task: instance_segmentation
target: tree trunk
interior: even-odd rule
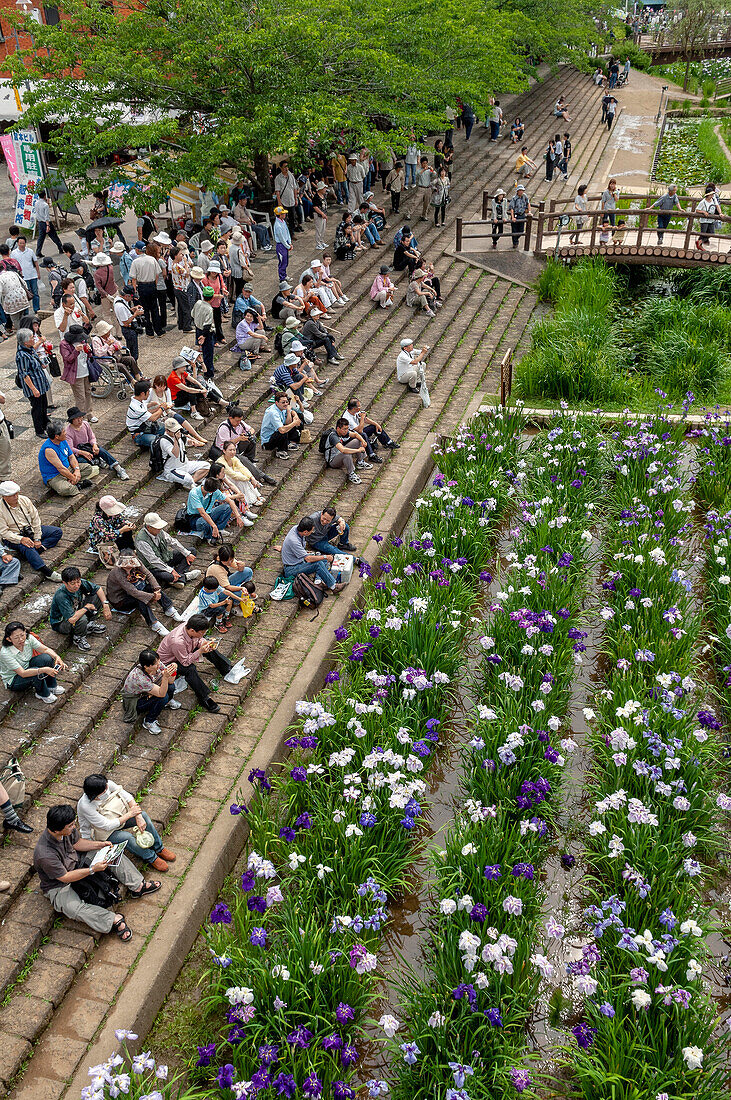
[[[683,91],[686,92],[688,87],[690,64],[690,60],[687,60],[686,63],[683,86]]]
[[[269,169],[269,156],[265,153],[257,153],[254,157],[254,162],[253,166],[256,177],[262,192],[265,197],[270,197],[272,194],[272,184],[271,175]]]

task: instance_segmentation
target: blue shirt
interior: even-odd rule
[[[65,440],[56,445],[49,439],[44,442],[39,451],[39,467],[42,478],[45,484],[60,473],[57,467],[51,464],[46,457],[46,450],[53,450],[61,460],[63,467],[70,468],[70,460],[72,453],[70,446]]]
[[[200,514],[198,509],[202,507],[206,513],[210,514],[211,509],[220,503],[225,503],[225,495],[219,490],[215,490],[213,494],[206,494],[201,486],[197,486],[189,492],[186,508],[187,514],[195,516]]]
[[[199,611],[203,611],[214,603],[218,603],[229,598],[229,594],[219,585],[215,590],[210,592],[203,588],[199,592],[198,597]],[[220,609],[222,615],[225,609]]]
[[[234,309],[241,311],[242,315],[246,309],[252,309],[263,304],[250,293],[246,295],[242,293],[236,300]]]
[[[264,414],[260,431],[260,436],[262,444],[266,444],[274,433],[280,429],[285,423],[287,414],[287,409],[279,409],[276,404],[271,404]]]
[[[283,218],[277,217],[274,223],[274,238],[276,243],[284,244],[288,249],[292,244],[290,232],[287,223]]]

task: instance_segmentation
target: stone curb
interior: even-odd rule
[[[62,1095],[74,1098],[88,1082],[87,1068],[104,1060],[119,1046],[114,1033],[117,1028],[132,1030],[144,1040],[175,981],[224,882],[245,847],[247,832],[240,817],[231,815],[226,805],[222,805],[182,884],[156,926],[137,965],[99,1031],[84,1060]],[[333,602],[304,661],[274,711],[259,743],[231,784],[231,795],[240,789],[246,798],[253,792],[243,774],[256,767],[265,768],[282,756],[296,701],[321,689],[334,626],[340,625],[359,596],[364,583],[355,575],[349,587],[349,600]],[[432,451],[436,436],[430,432],[419,448],[394,495],[386,507],[376,530],[385,536],[402,532],[410,516],[414,501],[424,487],[433,466]],[[378,544],[370,541],[362,556],[372,565],[379,555]],[[470,403],[466,418],[485,400],[482,393]]]

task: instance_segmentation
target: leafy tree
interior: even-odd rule
[[[295,0],[149,0],[118,12],[109,0],[60,0],[61,25],[33,28],[37,47],[13,58],[15,80],[31,79],[25,118],[31,122],[64,119],[46,142],[76,193],[89,192],[106,180],[88,181],[87,170],[123,147],[143,152],[150,169],[151,192],[130,197],[137,208],[162,200],[181,179],[212,183],[217,167],[227,165],[254,178],[268,191],[268,156],[300,156],[317,147],[363,143],[377,149],[444,125],[444,108],[459,96],[483,108],[493,90],[516,91],[525,87],[526,51],[556,49],[556,27],[551,29],[551,5],[572,11],[582,0],[548,0],[549,14],[545,19],[536,0],[530,13],[494,0],[324,0],[309,5]],[[115,168],[107,178],[123,174]]]
[[[675,21],[671,21],[665,32],[664,37],[679,45],[682,59],[686,61],[683,90],[687,90],[691,62],[694,51],[709,41],[714,20],[714,0],[672,0],[666,11],[671,18],[677,14],[681,16]]]

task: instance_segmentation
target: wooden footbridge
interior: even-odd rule
[[[717,58],[731,57],[731,21],[723,21],[713,25],[708,32],[708,37],[702,41],[684,41],[678,25],[671,24],[659,27],[650,32],[633,36],[634,44],[650,55],[652,65],[666,65],[681,61],[686,62]]]
[[[716,214],[710,222],[708,213],[695,211],[700,198],[680,195],[681,209],[673,211],[669,224],[658,226],[658,215],[664,214],[651,206],[654,197],[636,194],[621,195],[619,200],[623,205],[614,212],[614,225],[602,229],[608,214],[600,208],[601,195],[586,195],[589,205],[580,228],[576,223],[572,199],[554,199],[539,202],[527,218],[518,240],[518,248],[539,258],[553,257],[569,261],[588,256],[603,256],[609,263],[642,264],[688,268],[731,263],[731,200],[719,199],[723,214]],[[456,252],[487,252],[494,235],[490,217],[491,195],[484,192],[481,219],[469,221],[457,218]],[[499,248],[505,250],[512,246],[510,227],[506,225],[504,234],[497,239]]]

